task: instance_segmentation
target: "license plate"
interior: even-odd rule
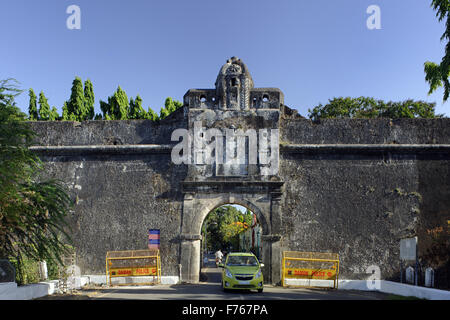
[[[239,284],[250,284],[250,281],[239,281]]]

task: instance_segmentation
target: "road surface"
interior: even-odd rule
[[[202,268],[201,282],[197,284],[160,285],[150,286],[120,286],[112,287],[83,289],[72,295],[57,295],[45,297],[40,299],[57,299],[122,300],[345,300],[387,300],[390,295],[378,292],[367,292],[348,290],[318,289],[302,288],[285,288],[277,286],[265,285],[263,294],[255,291],[241,291],[223,292],[221,285],[221,268],[216,268],[213,258],[206,266],[206,268]]]

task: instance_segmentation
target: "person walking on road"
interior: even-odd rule
[[[220,249],[215,253],[216,262],[216,266],[217,265],[222,262],[223,254]]]

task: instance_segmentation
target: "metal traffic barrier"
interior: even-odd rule
[[[107,284],[112,285],[111,278],[120,277],[153,276],[153,282],[135,282],[121,283],[116,285],[142,284],[140,285],[150,284],[157,284],[161,283],[161,262],[159,249],[151,250],[144,250],[110,251],[106,255],[106,268]]]
[[[305,252],[289,251],[284,251],[282,259],[282,283],[283,287],[325,287],[325,286],[316,284],[326,284],[327,287],[331,287],[331,280],[333,284],[332,288],[338,288],[339,262],[339,255],[335,253]],[[314,280],[312,285],[311,280]]]

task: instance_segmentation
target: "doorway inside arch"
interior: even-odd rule
[[[223,257],[222,261],[225,261],[226,255],[232,252],[252,252],[261,262],[262,258],[262,245],[261,241],[262,231],[262,227],[255,213],[243,206],[235,204],[227,204],[216,208],[209,213],[203,222],[201,230],[202,239],[201,244],[200,265],[201,263],[200,281],[217,283],[221,282],[221,273],[222,269],[217,267],[215,253],[219,250],[223,253]]]

